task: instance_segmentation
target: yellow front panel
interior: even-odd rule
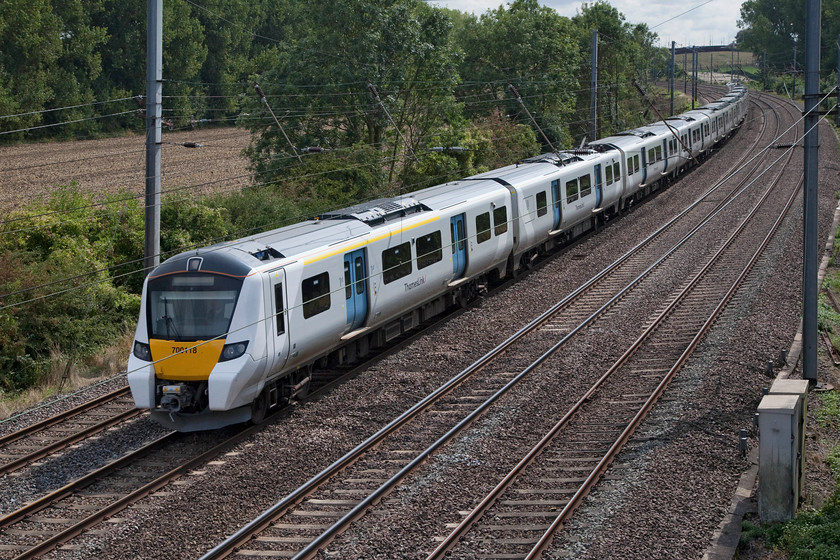
[[[155,370],[158,378],[177,381],[198,381],[207,380],[213,368],[218,361],[225,342],[224,338],[210,341],[181,342],[155,339],[149,339],[152,358],[155,362]]]

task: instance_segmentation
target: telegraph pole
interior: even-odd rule
[[[669,70],[670,86],[670,116],[674,115],[675,82],[675,41],[672,41],[671,48],[671,54]]]
[[[730,81],[734,81],[734,54],[735,50],[734,41],[733,44],[731,48],[731,53],[730,74]]]
[[[147,56],[146,60],[147,72],[146,97],[146,169],[145,192],[145,242],[144,267],[147,274],[160,263],[160,242],[161,162],[162,73],[162,0],[147,0]]]
[[[590,137],[591,141],[597,140],[597,86],[598,70],[597,66],[598,54],[598,30],[594,29],[592,35],[592,46],[591,83],[591,96],[590,119]]]
[[[698,54],[696,46],[694,46],[692,52],[693,56],[692,61],[692,109],[696,108],[695,107],[695,103],[697,98],[697,80],[698,58]]]
[[[762,78],[763,86],[762,91],[767,91],[767,72],[766,53],[765,49],[763,53],[762,74]]]
[[[808,380],[810,385],[817,385],[817,302],[819,290],[818,281],[818,223],[817,219],[818,201],[818,150],[819,146],[818,127],[819,120],[818,109],[819,97],[821,0],[806,0],[806,58],[804,104],[805,115],[804,120],[805,133],[804,146],[804,251],[803,286],[803,378]]]

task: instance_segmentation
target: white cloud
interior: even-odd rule
[[[694,0],[689,3],[674,2],[673,0],[612,0],[608,2],[624,15],[626,21],[633,24],[646,23],[653,32],[657,33],[663,46],[670,46],[670,41],[675,41],[678,46],[695,46],[730,44],[738,31],[737,22],[740,16],[740,1],[714,0],[704,5],[705,0]],[[434,4],[480,15],[489,9],[494,9],[509,2],[497,0],[429,0]],[[540,3],[554,9],[561,15],[572,18],[579,12],[583,2],[566,0],[541,0]]]

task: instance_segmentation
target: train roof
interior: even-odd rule
[[[671,133],[671,129],[676,128],[673,123],[668,123],[660,121],[658,122],[649,124],[644,127],[643,128],[652,132],[654,135],[659,136]]]
[[[719,111],[731,105],[731,101],[725,101],[720,100],[707,104],[700,108],[702,110],[707,110],[713,112]]]
[[[652,134],[646,136],[631,134],[619,133],[619,134],[603,138],[589,143],[590,146],[613,146],[624,150],[634,148],[641,144],[645,144]]]
[[[549,175],[555,175],[565,170],[572,170],[584,163],[603,158],[604,150],[597,150],[586,147],[572,150],[566,150],[549,154],[544,154],[523,160],[515,164],[471,177],[467,180],[479,180],[483,179],[492,180],[504,185],[512,185],[523,186],[532,181],[538,181]]]
[[[209,250],[225,250],[238,253],[238,257],[247,261],[254,267],[273,261],[286,258],[292,258],[318,247],[345,241],[350,238],[368,234],[372,229],[371,225],[356,218],[342,217],[323,219],[316,218],[209,248]],[[255,260],[251,262],[246,255],[250,255]]]
[[[502,185],[490,180],[481,180],[474,177],[470,178],[441,184],[412,193],[413,196],[421,200],[423,204],[433,210],[440,210],[467,201],[475,201],[487,196],[495,196],[506,190]]]
[[[204,256],[209,254],[226,255],[228,259],[253,268],[286,259],[293,259],[317,249],[344,242],[350,239],[367,235],[379,227],[405,219],[420,216],[427,212],[497,192],[505,187],[490,181],[462,181],[448,183],[399,197],[383,198],[320,214],[312,219],[279,228],[237,240],[218,244],[196,251],[189,252],[172,258],[183,260],[191,256]]]

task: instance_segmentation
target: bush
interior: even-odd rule
[[[75,360],[89,357],[122,335],[139,313],[139,296],[128,289],[129,281],[114,282],[111,275],[113,265],[136,259],[142,247],[142,218],[138,201],[128,197],[122,206],[96,204],[90,195],[82,194],[74,184],[57,189],[47,202],[36,202],[11,216],[0,242],[4,265],[0,274],[0,387],[7,391],[16,392],[38,384],[51,369],[53,357],[62,355]],[[141,274],[133,274],[124,278],[134,278],[137,286],[142,280]]]
[[[840,560],[840,490],[837,490],[819,511],[811,512],[802,512],[785,526],[778,544],[791,554],[791,560]]]
[[[230,223],[228,219],[226,210],[222,207],[212,207],[191,199],[182,199],[173,201],[164,200],[161,207],[161,233],[160,243],[162,256],[161,261],[176,253],[197,247],[205,246],[225,239],[230,231]]]
[[[44,257],[31,258],[37,254],[5,254],[14,278],[0,278],[1,306],[13,305],[0,311],[1,338],[0,351],[0,386],[9,391],[19,391],[37,384],[51,370],[51,358],[59,354],[76,359],[86,358],[108,345],[122,333],[139,313],[139,298],[114,285],[110,279],[105,262],[96,258],[89,239],[66,237],[63,241],[55,243],[51,252]]]

